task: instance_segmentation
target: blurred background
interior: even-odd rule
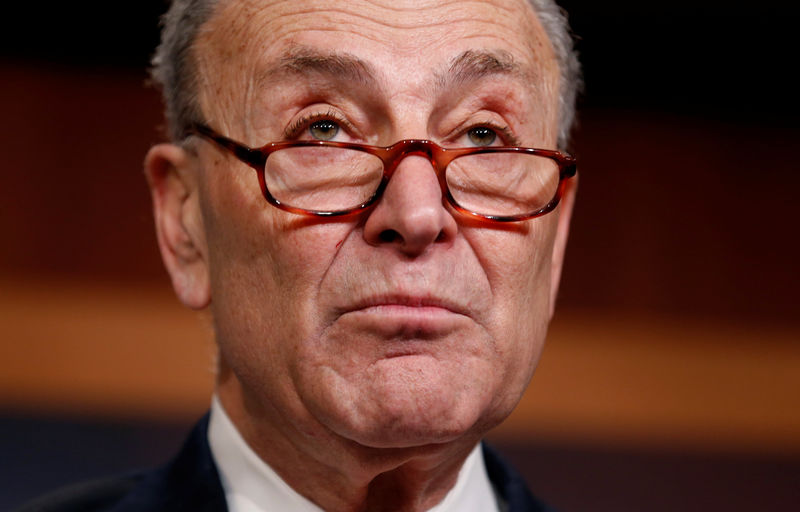
[[[764,0],[757,5],[717,1],[657,3],[630,1],[566,1],[585,69],[586,87],[573,149],[580,162],[580,187],[557,313],[542,361],[522,405],[491,438],[525,474],[534,490],[562,511],[794,510],[800,500],[800,329],[798,213],[800,170],[797,159],[800,112],[796,68],[798,4]],[[177,449],[187,429],[207,409],[212,382],[213,346],[207,317],[184,310],[174,298],[157,251],[141,163],[148,146],[163,139],[160,98],[146,83],[146,64],[158,40],[157,20],[166,5],[160,0],[114,3],[95,1],[12,3],[0,19],[0,428],[0,510],[6,510],[54,486],[163,462]]]

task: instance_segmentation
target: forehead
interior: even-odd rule
[[[217,35],[236,42],[238,48],[251,43],[256,45],[266,42],[287,42],[313,32],[323,33],[333,31],[354,35],[363,42],[371,42],[370,46],[388,44],[398,51],[415,51],[425,48],[430,50],[429,45],[442,46],[451,41],[465,38],[500,37],[507,43],[523,52],[538,44],[539,29],[529,2],[525,0],[475,0],[469,1],[409,0],[220,0],[209,24],[225,31],[213,30]]]
[[[241,94],[245,90],[257,95],[257,90],[264,82],[293,77],[275,72],[287,70],[287,59],[306,58],[333,52],[337,55],[355,56],[358,66],[341,67],[357,80],[362,72],[381,79],[389,94],[404,94],[425,89],[449,70],[458,69],[457,62],[498,66],[513,70],[520,80],[550,92],[556,89],[557,69],[551,46],[530,4],[525,0],[439,1],[399,0],[221,0],[215,13],[199,34],[195,49],[201,77],[201,104],[204,91],[214,95],[213,102]]]

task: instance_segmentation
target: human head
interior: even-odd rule
[[[474,441],[508,414],[520,398],[538,360],[557,289],[574,189],[572,184],[558,210],[542,218],[509,225],[488,225],[464,219],[445,205],[429,163],[415,155],[404,159],[375,207],[357,216],[332,220],[304,218],[269,207],[263,200],[249,170],[205,141],[194,138],[182,144],[153,147],[145,164],[153,193],[160,248],[179,298],[192,308],[211,308],[220,354],[219,394],[251,442],[269,433],[332,463],[355,445],[372,449],[438,447],[457,440]],[[560,62],[540,20],[523,0],[472,1],[456,12],[437,2],[296,0],[271,4],[266,0],[225,0],[210,11],[187,47],[196,106],[172,107],[174,115],[197,116],[233,138],[252,145],[304,135],[314,119],[334,120],[348,137],[385,146],[400,139],[425,138],[457,146],[467,126],[506,123],[509,137],[525,146],[554,147],[564,135]],[[398,9],[405,18],[395,24]]]

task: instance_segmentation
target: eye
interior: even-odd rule
[[[470,142],[476,146],[489,146],[494,143],[497,138],[497,133],[493,129],[483,126],[471,128],[467,133]]]
[[[316,121],[310,124],[308,129],[311,136],[317,140],[328,141],[333,139],[338,133],[340,129],[339,124],[331,120],[326,119]]]

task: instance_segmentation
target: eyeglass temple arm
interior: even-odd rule
[[[235,157],[254,168],[259,169],[263,166],[266,159],[266,155],[261,150],[248,147],[233,140],[219,134],[207,126],[201,123],[194,123],[187,131],[188,134],[193,134],[201,136],[213,142],[223,149],[232,153]]]

